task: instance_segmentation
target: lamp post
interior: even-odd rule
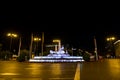
[[[58,51],[61,47],[61,40],[55,39],[57,40],[53,40],[53,42],[57,42],[58,44]]]
[[[114,36],[110,37],[106,38],[106,39],[108,43],[107,47],[105,47],[109,50],[107,51],[111,53],[109,54],[113,54],[111,55],[115,56],[114,53],[114,42],[116,38]]]
[[[19,35],[12,33],[8,33],[7,36],[10,37],[10,52],[11,50],[12,42],[12,38],[16,37],[15,38]]]
[[[44,43],[44,32],[42,32],[41,43],[41,53],[43,57],[43,53],[44,49],[43,51]]]
[[[35,37],[34,36],[33,41],[37,43],[36,44],[34,48],[34,51],[38,51],[38,42],[41,41],[41,38]],[[40,54],[39,53],[39,55],[40,55]]]

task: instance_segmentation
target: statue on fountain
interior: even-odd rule
[[[59,56],[57,57],[61,56],[59,57],[66,56],[71,56],[69,55],[67,50],[65,51],[64,52],[64,47],[63,46],[57,51],[50,50],[50,54],[47,56],[54,56],[56,57]]]

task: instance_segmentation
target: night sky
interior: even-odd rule
[[[46,17],[41,19],[41,17],[35,16],[0,16],[0,43],[8,43],[8,38],[6,37],[6,33],[10,32],[14,32],[22,36],[23,42],[24,45],[28,46],[30,42],[30,37],[31,33],[32,33],[37,36],[41,36],[41,32],[44,32],[45,38],[45,44],[51,44],[53,39],[61,39],[63,45],[68,46],[68,45],[73,47],[75,48],[79,48],[90,51],[94,51],[94,37],[96,38],[97,42],[98,50],[101,52],[103,52],[105,47],[106,37],[111,36],[116,36],[118,40],[120,37],[120,28],[119,30],[120,24],[120,16],[83,16],[78,18],[72,17],[59,17],[48,19]]]

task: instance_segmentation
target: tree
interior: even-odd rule
[[[18,56],[17,61],[21,62],[29,60],[29,51],[25,49],[20,51],[20,55]]]

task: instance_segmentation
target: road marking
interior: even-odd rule
[[[73,78],[49,78],[49,80],[73,80]]]
[[[12,78],[12,80],[42,80],[44,79],[38,78]]]
[[[0,73],[0,75],[21,75],[18,73]]]
[[[75,75],[74,80],[80,80],[80,63],[78,63],[77,66]]]

